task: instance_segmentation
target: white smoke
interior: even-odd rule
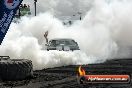
[[[82,12],[84,15],[90,8],[93,0],[62,0],[64,1],[60,0],[37,0],[37,14],[44,12],[48,12],[46,11],[50,12],[56,16],[56,17],[61,18],[61,16],[69,16],[76,15],[78,11],[79,12]],[[34,0],[23,0],[23,3],[29,4],[31,7],[31,11],[34,16]]]
[[[78,21],[74,22],[74,24],[69,27],[63,25],[62,22],[49,12],[42,13],[35,17],[23,17],[20,22],[21,23],[12,23],[8,32],[1,46],[0,47],[0,55],[8,55],[12,58],[25,58],[29,59],[33,61],[33,65],[35,70],[38,69],[48,68],[52,67],[68,65],[84,64],[93,63],[97,63],[102,62],[108,59],[114,58],[118,56],[123,58],[126,57],[130,57],[132,42],[131,38],[132,28],[131,23],[132,25],[132,17],[131,19],[132,11],[131,13],[132,5],[132,1],[130,0],[93,0],[90,4],[91,6],[89,11],[87,12],[82,21]],[[71,38],[78,42],[81,51],[70,52],[56,51],[48,51],[44,50],[45,40],[43,36],[44,34],[48,29],[49,33],[48,37],[49,39],[56,38]],[[58,0],[54,3],[60,3],[59,0]]]

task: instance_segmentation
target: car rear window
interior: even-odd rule
[[[50,41],[50,46],[55,46],[64,44],[62,45],[75,45],[77,43],[73,40],[54,40]]]

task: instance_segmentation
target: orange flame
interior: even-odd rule
[[[84,76],[86,74],[84,69],[81,68],[81,66],[79,66],[79,70],[78,68],[79,74],[80,76]]]

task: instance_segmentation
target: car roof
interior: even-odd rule
[[[51,39],[50,41],[55,40],[73,40],[75,39],[67,38],[53,38],[55,39]]]

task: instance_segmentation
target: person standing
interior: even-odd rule
[[[46,31],[44,35],[44,36],[46,40],[47,45],[48,44],[48,40],[47,35],[48,37],[48,31]]]

